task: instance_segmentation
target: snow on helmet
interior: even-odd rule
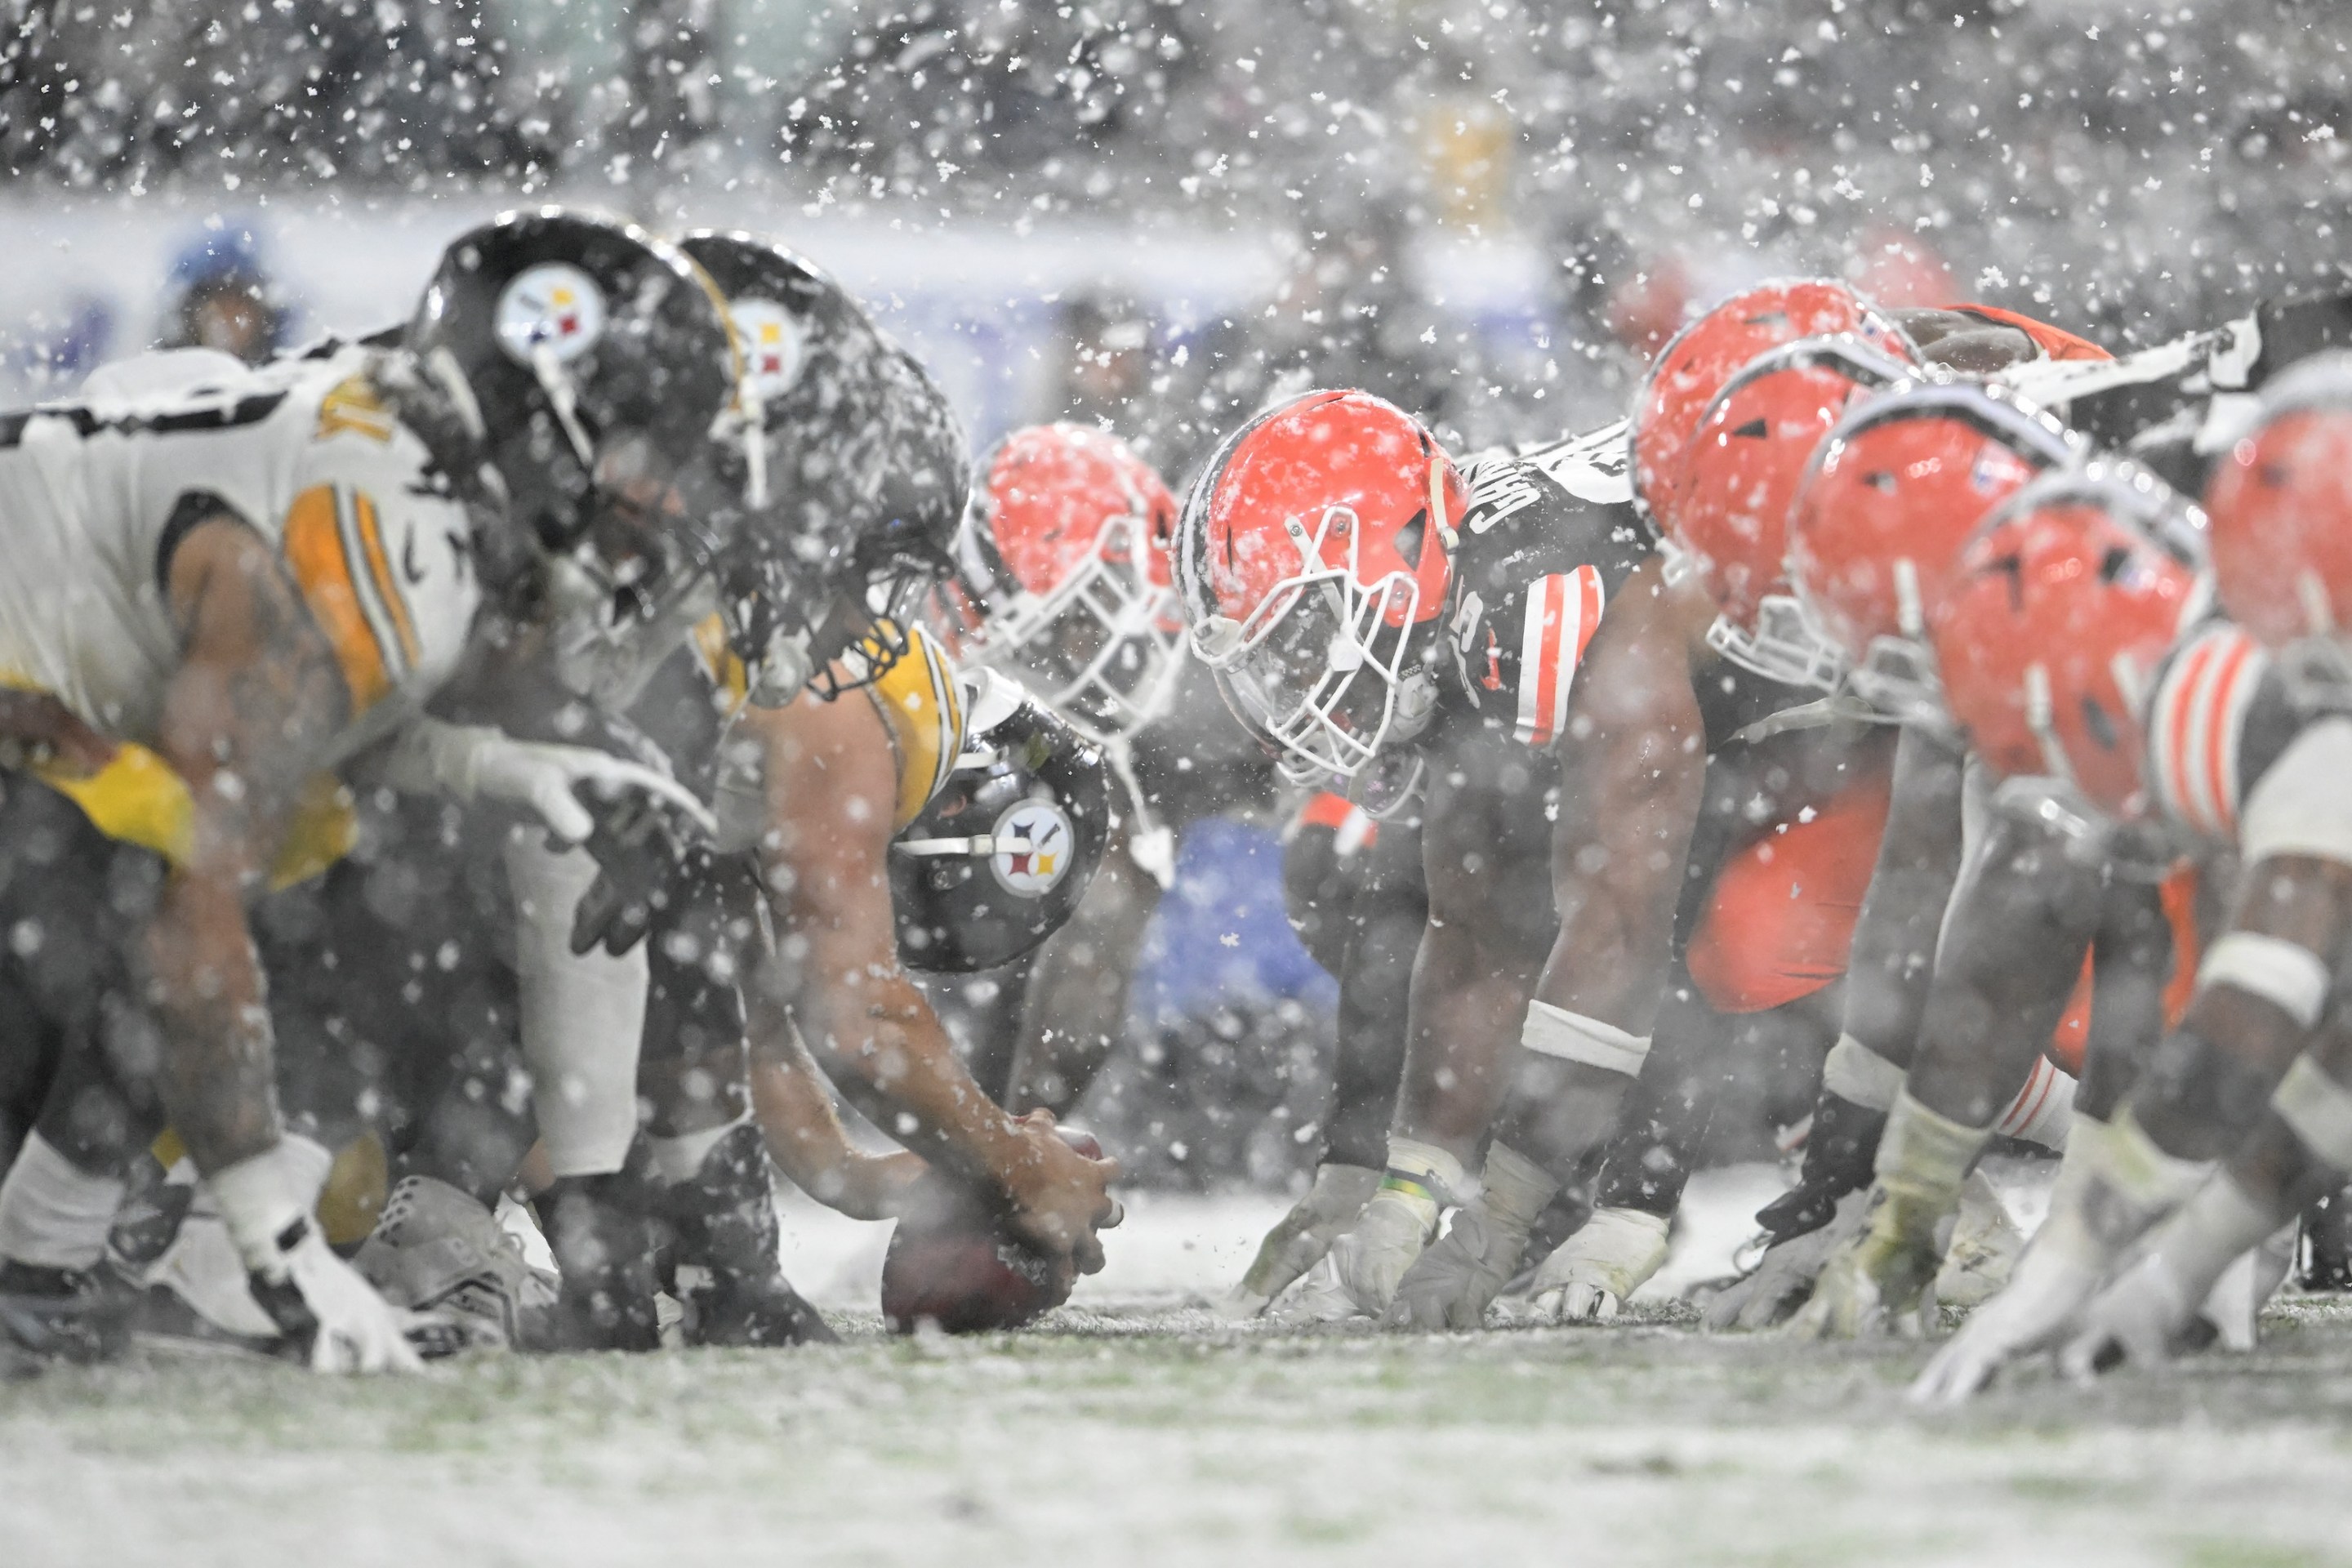
[[[2232,619],[2273,650],[2321,637],[2339,640],[2352,622],[2352,353],[2337,351],[2315,356],[2284,374],[2264,392],[2256,426],[2234,443],[2212,473],[2207,490],[2213,560],[2221,602]]]
[[[680,247],[707,269],[726,299],[745,353],[747,387],[760,413],[766,501],[756,510],[730,564],[723,603],[730,647],[755,673],[754,699],[770,707],[788,700],[805,679],[825,696],[877,679],[908,651],[904,633],[913,592],[950,570],[952,540],[969,496],[969,452],[960,421],[929,374],[832,278],[779,243],[744,233],[704,230],[687,235]]]
[[[677,248],[623,221],[552,206],[506,214],[462,234],[447,247],[402,342],[419,373],[406,395],[439,402],[465,429],[500,483],[514,531],[548,563],[556,601],[607,621],[604,633],[657,619],[713,580],[756,498],[740,359],[730,321],[708,276]]]
[[[2105,460],[2043,476],[1998,507],[1965,548],[1935,622],[1935,645],[1947,700],[1978,755],[2003,776],[2050,777],[2070,784],[2114,820],[2129,820],[2142,812],[2146,709],[2162,661],[2209,598],[2199,573],[2203,521],[2196,507],[2128,462]]]
[[[1997,384],[1959,382],[1901,386],[1851,407],[1822,440],[1800,483],[1790,513],[1790,581],[1810,617],[1853,661],[1848,682],[1856,694],[1893,717],[1932,723],[1944,716],[1928,637],[1961,549],[1988,511],[2043,472],[2075,466],[2085,455],[2087,443],[2046,414]]]
[[[1850,333],[1802,340],[1765,353],[1738,373],[1708,405],[1691,441],[1666,530],[1667,543],[1688,557],[1720,613],[1709,638],[1726,657],[1769,678],[1793,684],[1832,687],[1843,671],[1844,657],[1803,616],[1787,580],[1788,512],[1801,478],[1820,440],[1850,404],[1920,374],[1918,368]]]
[[[1637,498],[1662,528],[1668,528],[1688,443],[1709,403],[1741,367],[1768,349],[1805,338],[1848,332],[1905,361],[1918,357],[1899,326],[1847,285],[1832,279],[1771,281],[1743,290],[1686,325],[1658,354],[1637,391],[1633,407],[1634,487]]]
[[[958,541],[959,581],[983,625],[979,658],[1036,680],[1044,701],[1098,744],[1133,736],[1162,714],[1172,698],[1182,658],[1181,629],[1168,560],[1177,513],[1175,500],[1153,468],[1116,436],[1070,423],[1029,426],[1007,436],[982,461],[973,503]]]
[[[1191,489],[1180,522],[1174,572],[1195,654],[1211,668],[1228,704],[1296,780],[1358,775],[1391,739],[1410,740],[1427,725],[1436,704],[1433,632],[1448,595],[1454,531],[1468,508],[1468,486],[1426,428],[1391,405],[1361,391],[1311,391],[1265,412],[1224,440]]]
[[[971,717],[965,747],[946,784],[892,842],[889,867],[900,957],[908,967],[933,973],[968,973],[1002,966],[1034,950],[1068,921],[1099,866],[1110,832],[1108,791],[1103,751],[1013,682],[984,669],[968,707]]]

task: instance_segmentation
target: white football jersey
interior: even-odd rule
[[[104,735],[124,742],[152,742],[180,650],[164,596],[172,553],[194,523],[227,510],[272,542],[341,667],[353,720],[336,757],[386,731],[414,711],[453,668],[479,602],[466,507],[447,493],[419,439],[391,415],[368,377],[376,352],[358,347],[231,374],[205,365],[203,376],[100,377],[80,401],[0,416],[0,683],[48,690]]]

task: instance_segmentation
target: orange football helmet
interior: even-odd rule
[[[1762,352],[1801,339],[1847,332],[1901,359],[1916,360],[1916,353],[1897,324],[1846,285],[1832,279],[1766,282],[1735,295],[1685,327],[1659,353],[1638,389],[1632,419],[1635,494],[1662,528],[1669,528],[1687,446],[1709,404],[1738,372]]]
[[[1468,489],[1453,462],[1419,422],[1375,396],[1356,391],[1312,391],[1263,414],[1223,442],[1190,490],[1180,522],[1174,572],[1194,651],[1213,670],[1227,702],[1297,781],[1357,776],[1390,740],[1417,734],[1435,711],[1434,632],[1449,592],[1454,533],[1468,507]]]
[[[1787,580],[1788,513],[1800,480],[1820,440],[1850,404],[1919,374],[1918,366],[1849,333],[1801,341],[1766,352],[1736,374],[1706,408],[1690,445],[1665,531],[1668,543],[1690,561],[1720,612],[1709,638],[1725,656],[1767,677],[1793,684],[1833,687],[1843,669],[1843,655],[1802,615]]]
[[[2087,456],[2087,442],[2005,388],[1970,381],[1906,385],[1853,406],[1825,436],[1800,483],[1790,513],[1790,581],[1815,624],[1851,658],[1850,689],[1893,718],[1933,723],[1945,717],[1928,638],[1963,546],[1990,510],[2045,471],[2075,467]]]
[[[1167,710],[1181,665],[1181,626],[1168,560],[1177,513],[1176,500],[1156,471],[1115,435],[1068,423],[1025,427],[1005,437],[982,461],[980,485],[958,544],[958,583],[979,622],[977,658],[1038,679],[1038,696],[1088,738],[1102,743],[1137,733]]]
[[[2142,813],[2146,711],[2162,661],[2210,597],[2199,574],[2202,519],[2194,507],[2151,476],[2126,463],[2102,461],[2038,479],[1998,508],[1965,548],[1936,619],[1935,644],[1946,699],[1978,755],[2004,776],[2048,776],[2074,785],[2090,803],[2118,821]]]

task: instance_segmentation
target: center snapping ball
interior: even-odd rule
[[[1074,1281],[1073,1271],[1014,1236],[990,1197],[935,1174],[924,1182],[917,1205],[898,1220],[883,1262],[881,1305],[893,1331],[908,1334],[927,1320],[950,1334],[1022,1328],[1067,1299]],[[1076,1152],[1093,1160],[1104,1157],[1100,1144],[1090,1133],[1056,1130]]]

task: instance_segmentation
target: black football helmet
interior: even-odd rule
[[[624,221],[551,206],[504,215],[462,235],[447,247],[404,339],[420,389],[455,415],[501,487],[510,526],[504,565],[546,564],[537,579],[563,615],[587,610],[608,627],[650,621],[697,592],[715,604],[718,576],[751,507],[764,500],[759,448],[742,396],[743,366],[724,303],[699,268],[676,247]]]
[[[891,845],[889,865],[900,958],[909,968],[934,973],[966,973],[999,967],[1031,952],[1069,920],[1099,866],[1109,834],[1109,795],[1103,751],[1007,678],[983,670],[970,701],[965,748],[947,783]]]
[[[864,309],[829,276],[782,245],[743,233],[702,230],[685,237],[680,247],[708,271],[728,301],[746,355],[747,383],[759,405],[768,501],[754,516],[730,564],[722,601],[731,647],[755,672],[755,700],[787,700],[808,677],[825,698],[876,679],[903,654],[916,592],[950,569],[952,541],[970,490],[968,450],[961,426],[937,385],[914,359],[877,328]]]

